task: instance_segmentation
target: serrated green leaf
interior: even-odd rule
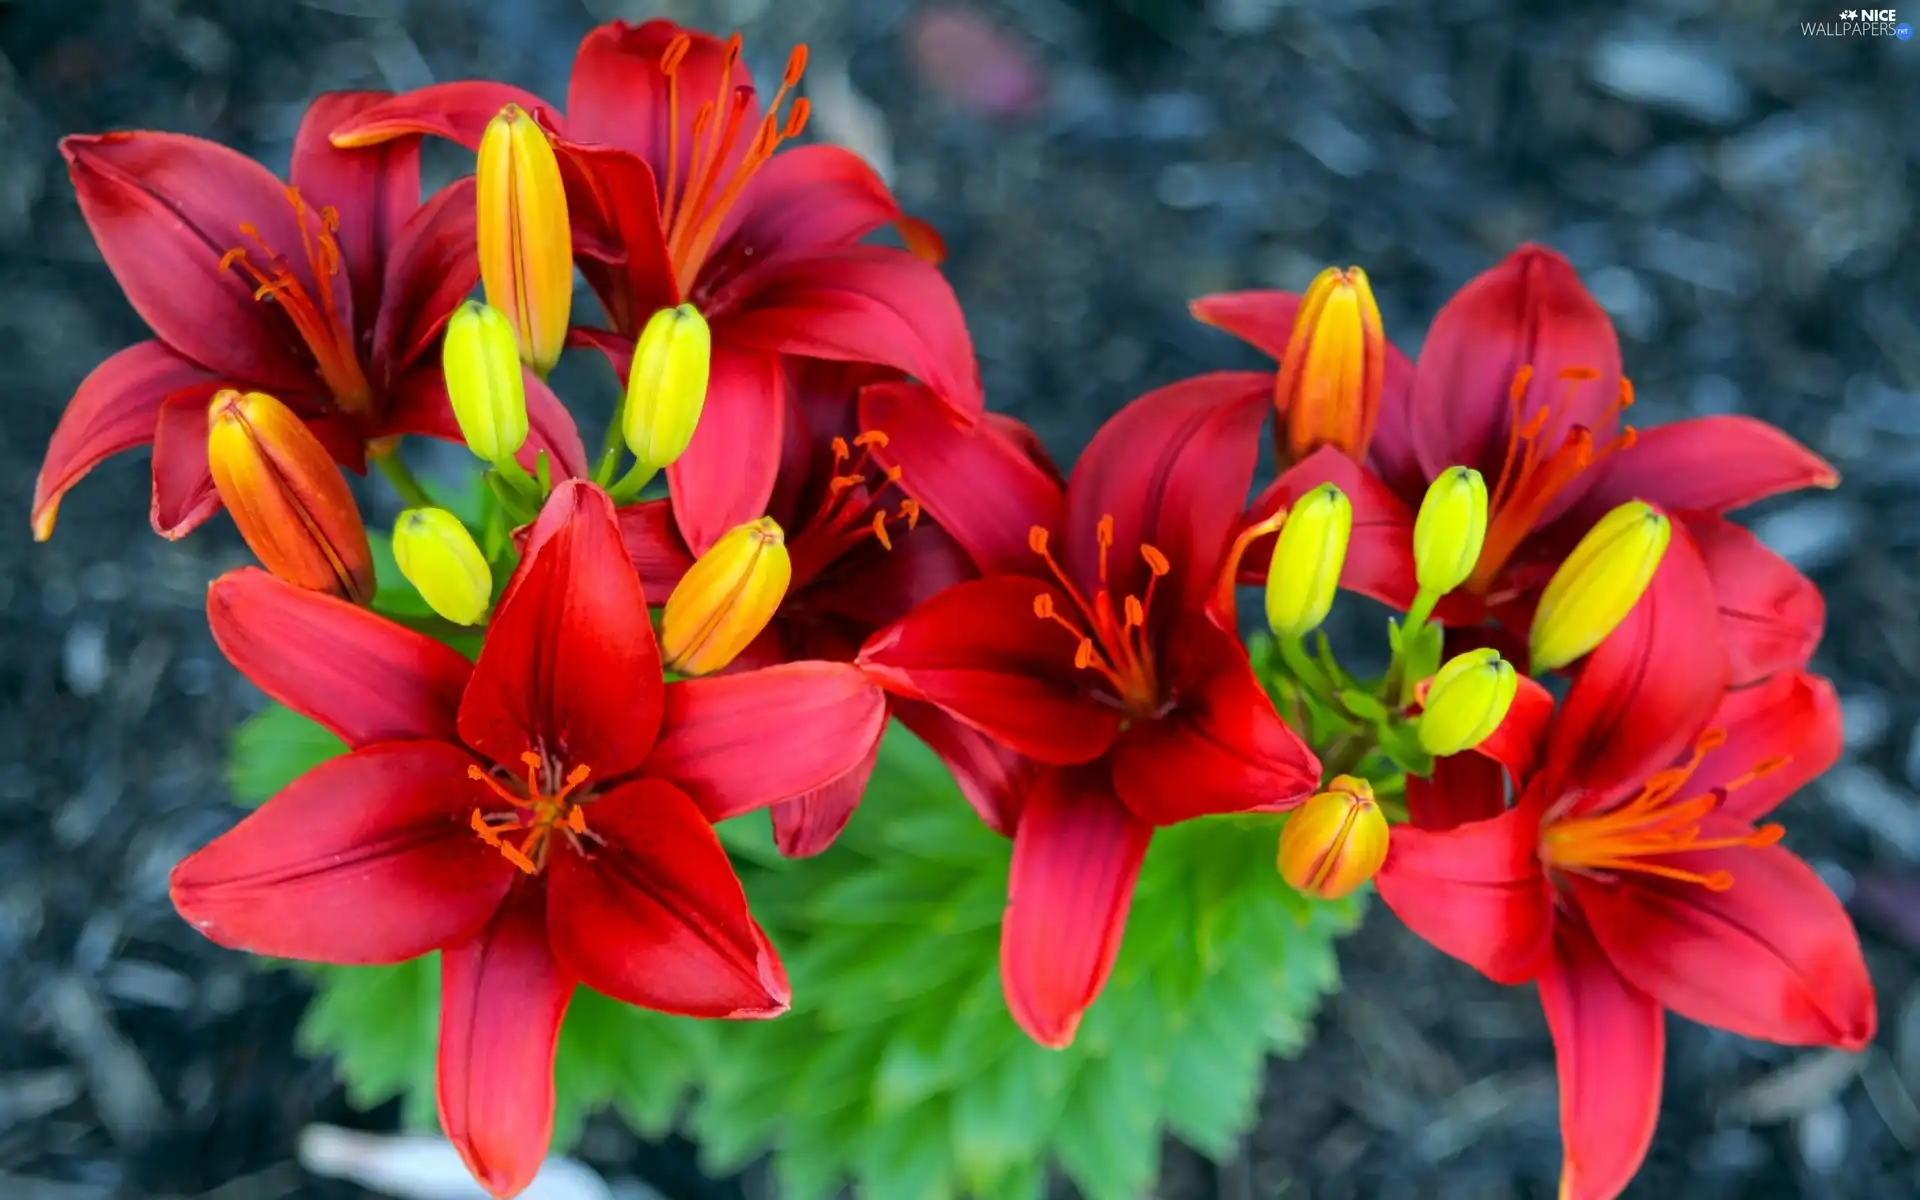
[[[271,703],[241,723],[234,732],[228,759],[227,779],[237,801],[248,806],[262,803],[301,775],[321,763],[346,752],[346,744],[316,722],[277,703]]]

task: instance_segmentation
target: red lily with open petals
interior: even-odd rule
[[[37,538],[50,536],[61,497],[100,460],[129,448],[153,445],[152,524],[165,537],[182,537],[220,507],[207,464],[207,404],[219,389],[268,392],[300,414],[342,465],[363,472],[369,442],[411,432],[459,440],[433,347],[444,322],[477,281],[472,181],[462,179],[421,206],[417,138],[400,139],[370,151],[339,151],[326,140],[331,127],[389,98],[381,92],[338,92],[315,99],[296,134],[289,184],[227,147],[193,137],[153,131],[67,137],[62,144],[79,203],[109,268],[155,337],[116,353],[84,379],[56,429],[36,484],[32,520]],[[585,456],[560,403],[536,380],[528,381],[534,431],[526,458],[545,447],[571,467]]]
[[[210,623],[224,654],[266,693],[339,734],[351,752],[312,770],[173,872],[172,897],[182,915],[215,942],[261,954],[328,963],[392,963],[441,950],[440,1122],[477,1178],[497,1197],[525,1188],[547,1152],[553,1110],[552,1063],[558,1030],[576,982],[648,1009],[705,1017],[770,1017],[787,1009],[788,982],[773,949],[755,923],[711,822],[837,779],[859,761],[884,718],[884,699],[851,665],[800,663],[718,679],[665,684],[640,584],[622,547],[611,501],[591,484],[566,482],[548,499],[475,663],[441,644],[336,599],[297,589],[250,568],[220,578],[209,593]]]
[[[636,25],[615,21],[592,30],[578,47],[564,115],[518,88],[478,80],[429,86],[361,112],[335,129],[336,143],[363,145],[398,136],[432,132],[475,147],[487,121],[509,102],[535,112],[554,133],[567,185],[577,261],[604,306],[614,331],[578,330],[578,340],[609,351],[622,377],[633,340],[655,310],[685,302],[698,306],[712,329],[714,360],[708,401],[692,446],[669,471],[679,527],[700,542],[763,513],[776,479],[784,409],[776,356],[786,354],[887,365],[924,381],[967,425],[980,417],[984,402],[967,331],[954,294],[936,268],[912,253],[860,243],[886,223],[899,227],[909,245],[937,260],[939,240],[925,225],[903,215],[883,182],[862,159],[836,147],[782,148],[806,124],[806,100],[779,111],[805,66],[805,47],[795,49],[779,91],[764,115],[736,35],[725,41],[659,19]]]
[[[1286,806],[1303,800],[1319,782],[1319,762],[1281,720],[1255,677],[1238,637],[1209,610],[1252,475],[1270,384],[1264,375],[1237,372],[1194,379],[1142,396],[1109,421],[1083,453],[1062,498],[1048,477],[1007,440],[955,437],[888,421],[889,447],[921,501],[977,559],[1003,572],[952,587],[869,640],[857,661],[894,694],[926,702],[1039,764],[1018,814],[1002,947],[1002,979],[1013,1017],[1038,1043],[1067,1046],[1114,965],[1139,868],[1155,828],[1201,816]],[[972,474],[918,469],[919,455],[941,456]],[[1013,549],[1016,536],[1028,545],[1023,561]]]
[[[1876,1028],[1874,996],[1855,933],[1837,900],[1807,865],[1778,845],[1780,825],[1757,824],[1791,792],[1834,763],[1841,747],[1840,711],[1830,684],[1803,671],[1782,672],[1756,687],[1727,690],[1728,667],[1715,634],[1716,606],[1704,565],[1684,530],[1677,530],[1652,587],[1624,624],[1587,659],[1557,712],[1545,691],[1527,680],[1504,727],[1481,751],[1486,767],[1445,770],[1430,789],[1409,789],[1414,825],[1397,829],[1377,885],[1384,901],[1420,936],[1504,983],[1537,982],[1559,1058],[1565,1163],[1561,1195],[1571,1200],[1607,1200],[1623,1190],[1645,1156],[1657,1116],[1664,1044],[1663,1009],[1740,1034],[1790,1044],[1863,1048]],[[1506,808],[1503,775],[1520,799]]]

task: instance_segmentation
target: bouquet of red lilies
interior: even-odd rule
[[[356,969],[323,977],[323,1006],[375,971],[438,963],[433,1086],[438,1123],[491,1194],[524,1190],[575,1106],[616,1100],[675,1070],[652,1124],[686,1120],[722,1162],[775,1148],[792,1195],[829,1195],[849,1175],[876,1196],[1040,1196],[1052,1158],[1093,1197],[1130,1195],[1150,1172],[1161,1128],[1223,1155],[1248,1119],[1264,1054],[1290,1048],[1332,969],[1322,952],[1368,882],[1414,933],[1504,985],[1536,985],[1558,1053],[1566,1199],[1605,1200],[1626,1188],[1654,1136],[1668,1011],[1757,1039],[1861,1049],[1875,1033],[1875,998],[1849,918],[1768,815],[1840,753],[1834,690],[1807,669],[1825,618],[1816,587],[1723,514],[1772,494],[1838,480],[1811,451],[1756,420],[1717,416],[1636,431],[1614,329],[1562,257],[1527,245],[1465,286],[1438,314],[1416,364],[1393,349],[1362,271],[1328,269],[1304,295],[1252,291],[1198,299],[1193,314],[1274,357],[1274,371],[1218,371],[1149,391],[1118,410],[1064,474],[1025,425],[988,411],[938,238],[848,151],[804,144],[803,46],[764,103],[739,46],[659,20],[599,27],[580,46],[565,107],[486,81],[320,96],[304,117],[287,182],[219,144],[152,131],[69,137],[61,148],[100,252],[154,336],[107,359],[82,382],[49,446],[32,505],[35,536],[51,537],[61,496],[106,456],[151,445],[154,530],[177,539],[225,507],[260,563],[213,581],[207,611],[216,643],[303,742],[243,736],[236,752],[275,795],[172,873],[173,904],[208,939],[260,955]],[[760,1035],[666,1020],[625,1028],[674,1052],[601,1050],[599,1084],[573,1086],[562,1022],[606,1021],[613,1002],[683,1018],[774,1018]],[[565,348],[599,350],[624,384],[612,422],[591,451],[546,378]],[[1343,669],[1321,627],[1342,587],[1390,605],[1388,666],[1370,678]],[[466,444],[481,487],[426,487],[401,456],[409,435]],[[476,150],[475,172],[422,201],[418,153],[429,135]],[[407,504],[390,533],[368,531],[345,475],[376,466]],[[571,324],[575,269],[600,301],[606,328]],[[1236,601],[1261,588],[1265,630],[1244,638]],[[1255,488],[1269,417],[1280,471]]]

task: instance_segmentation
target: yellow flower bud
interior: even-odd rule
[[[458,625],[475,625],[484,618],[492,598],[492,578],[488,562],[465,525],[452,513],[440,508],[413,508],[401,513],[395,524],[392,546],[399,570],[436,614]]]
[[[667,667],[685,675],[705,675],[727,666],[765,629],[783,600],[791,577],[791,562],[781,527],[772,518],[764,517],[732,529],[695,562],[670,594],[661,617],[660,644]]]
[[[1534,617],[1530,633],[1531,664],[1535,672],[1560,668],[1588,654],[1619,626],[1647,591],[1672,537],[1669,518],[1642,501],[1631,501],[1610,511],[1584,536],[1549,580]]]
[[[1278,873],[1297,891],[1326,900],[1339,900],[1376,875],[1389,851],[1389,826],[1367,780],[1341,774],[1328,783],[1328,790],[1314,795],[1290,815],[1280,835],[1277,858]]]
[[[690,303],[655,312],[636,343],[621,420],[625,441],[636,460],[650,470],[662,470],[682,456],[693,438],[707,395],[711,361],[711,339],[708,324]]]
[[[510,103],[491,120],[482,136],[477,157],[477,246],[486,301],[506,315],[515,334],[520,358],[544,377],[561,354],[568,327],[573,286],[571,236],[565,193],[557,159],[546,135],[531,115]]]
[[[1491,648],[1466,651],[1444,664],[1429,683],[1424,708],[1418,724],[1418,738],[1423,748],[1435,756],[1447,756],[1473,749],[1491,736],[1504,720],[1516,694],[1519,679],[1513,667]]]
[[[1288,451],[1296,462],[1322,446],[1333,445],[1357,462],[1364,460],[1375,428],[1384,385],[1386,345],[1381,318],[1364,271],[1355,266],[1344,270],[1330,267],[1319,274],[1302,297],[1276,380],[1275,404],[1284,427]]]
[[[1416,518],[1412,544],[1419,588],[1439,598],[1459,587],[1472,573],[1485,540],[1488,517],[1488,495],[1483,476],[1476,470],[1456,465],[1440,473],[1428,488]]]
[[[443,369],[450,402],[463,436],[473,453],[487,462],[501,462],[517,453],[529,434],[525,387],[512,326],[500,309],[470,301],[456,310],[449,320],[444,337]]]
[[[1328,615],[1337,590],[1349,542],[1353,516],[1351,501],[1331,483],[1318,486],[1301,497],[1287,514],[1276,539],[1266,584],[1265,607],[1269,626],[1278,638],[1299,638],[1317,628]]]

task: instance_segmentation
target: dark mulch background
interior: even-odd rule
[[[1848,704],[1850,762],[1787,809],[1790,837],[1859,912],[1883,1003],[1880,1045],[1859,1061],[1766,1047],[1674,1022],[1665,1119],[1635,1196],[1895,1198],[1920,1191],[1920,959],[1920,804],[1920,336],[1909,178],[1919,156],[1920,44],[1802,37],[1798,22],[1835,13],[1766,1],[1644,0],[1602,5],[1352,0],[1298,7],[1276,0],[1024,0],[986,8],[1027,55],[972,85],[1004,100],[1034,71],[1047,95],[1023,116],[992,121],[935,88],[966,40],[907,0],[838,4],[727,0],[666,10],[747,31],[750,56],[770,72],[796,37],[813,43],[816,130],[890,150],[902,200],[946,231],[992,397],[1069,452],[1121,401],[1153,384],[1252,358],[1184,316],[1189,295],[1232,286],[1301,286],[1321,263],[1359,261],[1372,273],[1392,334],[1407,348],[1448,291],[1523,238],[1565,249],[1618,319],[1647,420],[1741,410],[1779,422],[1831,457],[1848,476],[1839,494],[1786,500],[1757,514],[1763,534],[1828,587],[1832,629],[1821,658]],[[313,1119],[380,1125],[349,1113],[327,1070],[289,1049],[302,995],[187,933],[164,902],[166,869],[231,821],[219,770],[224,734],[254,700],[211,650],[200,609],[205,579],[241,556],[225,523],[171,546],[147,531],[144,463],[115,461],[71,496],[52,544],[33,547],[25,520],[32,478],[61,404],[91,365],[142,333],[89,244],[53,148],[62,133],[142,125],[207,134],[282,166],[303,99],[328,86],[409,86],[484,70],[559,97],[573,40],[594,20],[661,11],[621,0],[117,0],[0,2],[0,389],[0,614],[0,1195],[58,1200],[119,1196],[351,1197],[353,1188],[305,1180],[291,1161],[296,1131]],[[1550,1047],[1530,993],[1496,988],[1426,949],[1378,911],[1344,954],[1348,984],[1304,1058],[1277,1066],[1245,1160],[1220,1171],[1173,1150],[1163,1191],[1168,1197],[1548,1197],[1557,1159]],[[644,1176],[672,1198],[741,1196],[741,1184],[700,1182],[683,1147],[645,1148],[606,1128],[586,1149],[611,1175]]]

